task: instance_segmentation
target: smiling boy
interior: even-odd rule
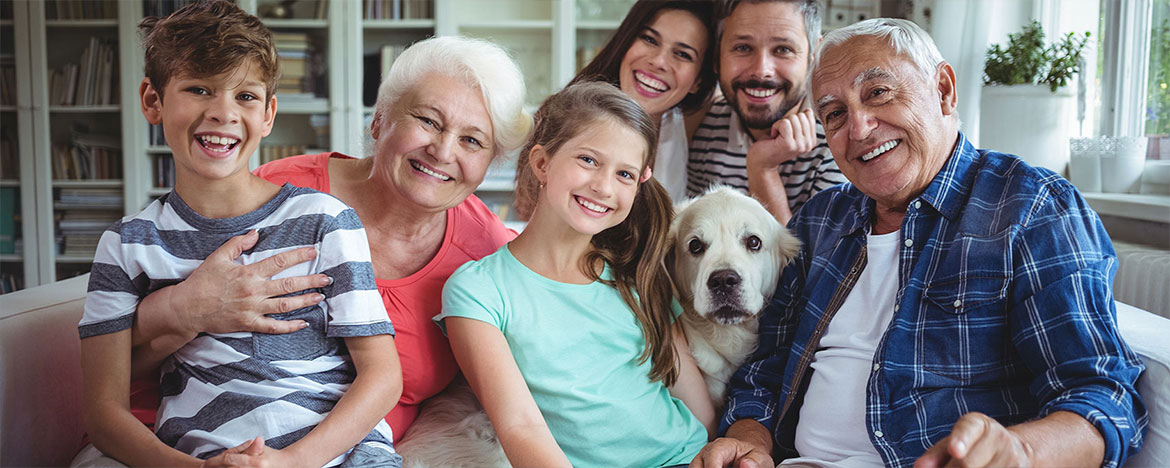
[[[142,22],[147,67],[140,91],[142,112],[151,124],[161,124],[176,165],[176,187],[135,216],[122,219],[103,233],[94,261],[84,314],[80,324],[86,428],[97,450],[131,466],[265,465],[274,466],[400,466],[401,458],[392,450],[390,428],[382,419],[400,395],[401,376],[390,325],[376,291],[365,232],[354,211],[331,196],[308,189],[274,185],[248,172],[248,158],[271,131],[276,111],[275,83],[279,68],[271,34],[257,18],[224,1],[192,4],[163,19],[148,18]],[[162,364],[158,417],[153,434],[129,412],[131,333],[139,300],[155,290],[182,280],[227,239],[247,233],[256,238],[255,246],[240,257],[244,263],[254,263],[290,249],[313,245],[318,257],[283,272],[281,277],[325,273],[335,280],[331,285],[308,292],[325,296],[321,303],[273,316],[301,323],[302,329],[289,334],[233,333],[196,335]]]

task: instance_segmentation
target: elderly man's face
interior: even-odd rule
[[[806,96],[805,82],[809,64],[809,49],[803,17],[796,4],[775,2],[755,4],[741,3],[726,20],[719,46],[719,74],[720,86],[729,103],[736,111],[749,129],[761,130],[770,128],[772,124],[797,107]]]
[[[951,151],[957,131],[954,118],[954,75],[949,65],[944,64],[929,78],[923,76],[910,60],[897,54],[883,38],[859,36],[826,51],[812,77],[812,97],[816,114],[824,126],[830,149],[843,174],[860,190],[888,208],[904,208],[910,200],[923,192],[941,168]]]

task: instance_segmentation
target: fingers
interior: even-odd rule
[[[242,255],[244,251],[255,246],[258,240],[258,231],[254,229],[244,234],[233,237],[227,241],[207,257],[207,261],[215,260],[231,262]]]
[[[925,452],[915,463],[914,468],[934,468],[942,466],[950,467],[1019,466],[1027,463],[1027,455],[1022,441],[997,421],[981,413],[972,412],[964,415],[956,422],[949,436],[941,440]]]
[[[967,456],[973,444],[978,442],[990,428],[990,423],[996,423],[988,417],[980,413],[971,412],[963,415],[956,423],[949,437],[950,441],[947,448],[948,454],[953,458],[961,459]]]
[[[739,468],[764,468],[773,466],[770,455],[766,454],[752,446],[735,439],[725,438],[720,438],[707,444],[693,460],[689,466],[691,468],[723,468],[731,466]]]
[[[978,437],[967,438],[959,447],[953,443],[951,449],[952,456],[961,461],[964,466],[1020,466],[1027,462],[1023,444],[1014,433],[1009,431],[997,421],[985,415],[978,413],[967,413],[956,426],[965,422],[977,428],[969,430],[971,434],[978,432]],[[960,450],[964,451],[962,456],[956,455]]]
[[[263,453],[265,448],[265,443],[263,438],[257,435],[251,442],[249,446],[245,449],[244,453],[248,455],[257,456]]]
[[[921,456],[914,462],[914,468],[938,468],[943,466],[950,461],[950,457],[948,453],[948,449],[950,445],[950,439],[948,436],[932,446]]]
[[[691,468],[723,468],[729,466],[734,460],[736,450],[734,447],[734,441],[724,438],[719,438],[705,445],[688,466]]]
[[[316,248],[311,247],[303,247],[274,255],[268,258],[250,265],[257,275],[265,278],[269,278],[295,265],[309,261],[315,258],[317,254]],[[302,288],[286,292],[293,292],[307,288]]]
[[[303,320],[279,320],[264,316],[255,316],[252,321],[243,327],[245,331],[269,334],[282,334],[294,332],[302,329],[308,326],[307,322]]]
[[[317,303],[320,300],[312,300],[313,294],[303,294],[287,297],[277,297],[304,291],[315,288],[322,288],[332,283],[332,279],[324,274],[316,274],[301,276],[280,278],[267,281],[263,286],[264,290],[262,294],[267,297],[278,299],[272,304],[273,310],[264,311],[265,314],[286,312]],[[282,305],[281,300],[290,299],[294,297],[303,298],[302,302],[290,302]]]

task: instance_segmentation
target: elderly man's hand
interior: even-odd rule
[[[267,333],[289,333],[303,328],[306,324],[301,320],[285,321],[270,318],[267,314],[282,313],[313,305],[324,299],[320,294],[306,294],[284,297],[275,297],[316,287],[325,287],[333,281],[324,274],[270,279],[276,274],[292,266],[314,259],[317,251],[310,246],[281,253],[250,265],[241,265],[234,262],[246,250],[254,246],[259,239],[256,230],[230,239],[215,251],[181,283],[172,287],[168,303],[172,311],[176,311],[177,328],[194,333],[202,332],[223,333],[243,331]]]
[[[951,434],[926,451],[915,463],[914,468],[1003,466],[1024,467],[1033,465],[1031,447],[1014,432],[1006,428],[997,421],[981,413],[971,412],[962,416],[954,426]]]
[[[688,467],[693,468],[722,468],[726,467],[741,468],[768,468],[776,466],[769,453],[759,447],[737,439],[724,437],[716,439],[706,445],[692,461]]]

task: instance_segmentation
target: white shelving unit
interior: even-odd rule
[[[0,19],[0,53],[15,56],[17,103],[0,106],[0,123],[16,140],[12,143],[20,164],[18,179],[0,179],[0,188],[16,188],[20,195],[20,252],[0,252],[0,273],[22,276],[25,288],[88,271],[91,255],[65,255],[58,249],[61,206],[56,199],[62,189],[122,189],[121,215],[136,213],[170,188],[156,184],[156,160],[170,155],[167,146],[151,144],[149,127],[140,112],[137,92],[145,64],[136,27],[152,0],[119,0],[109,18],[51,19],[55,3],[43,0],[12,0],[13,18]],[[373,99],[365,100],[366,80],[378,81],[381,72],[365,68],[377,65],[384,45],[405,46],[430,36],[459,34],[490,39],[505,47],[517,60],[525,74],[529,92],[528,107],[533,111],[545,97],[566,85],[592,50],[606,42],[634,0],[433,0],[427,17],[396,19],[364,19],[365,2],[358,0],[299,0],[288,18],[263,18],[273,31],[304,33],[323,54],[322,64],[327,71],[314,99],[279,99],[275,130],[261,145],[303,146],[307,151],[333,150],[361,158],[367,146]],[[117,97],[114,104],[81,106],[50,105],[49,71],[77,59],[94,35],[116,45]],[[53,177],[53,145],[68,143],[73,124],[89,126],[91,131],[115,138],[121,145],[121,176],[105,180],[61,180]],[[514,159],[498,163],[476,193],[507,219],[513,186]],[[277,0],[237,0],[242,8],[261,17],[281,1]],[[259,150],[252,158],[253,168],[260,163]],[[325,17],[316,19],[319,5]]]

